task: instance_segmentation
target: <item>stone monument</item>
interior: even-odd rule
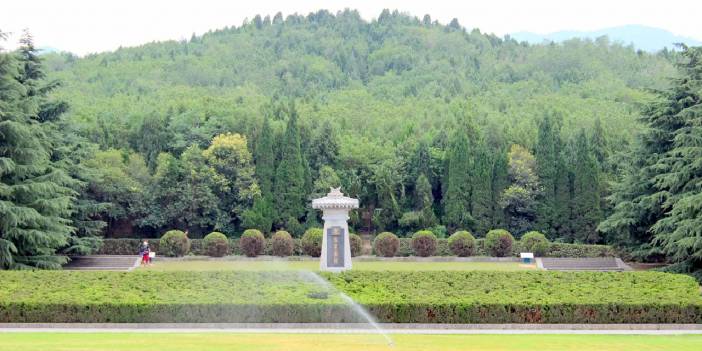
[[[347,220],[349,219],[348,212],[359,207],[359,203],[358,199],[347,197],[340,191],[340,188],[331,188],[331,190],[325,197],[312,200],[312,207],[323,211],[323,217],[324,222],[322,246],[320,260],[320,270],[325,271],[339,272],[352,268],[349,234]]]

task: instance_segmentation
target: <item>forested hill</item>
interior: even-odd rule
[[[63,81],[64,87],[57,95],[71,104],[70,120],[79,121],[86,136],[105,147],[129,147],[140,150],[156,147],[161,151],[182,151],[192,140],[205,147],[212,136],[223,131],[236,131],[248,134],[266,112],[281,120],[276,105],[289,97],[296,97],[303,127],[313,129],[324,121],[330,121],[345,136],[365,136],[379,143],[401,143],[410,138],[434,135],[451,123],[458,109],[470,109],[476,120],[502,142],[533,146],[536,122],[548,110],[562,115],[565,134],[582,127],[590,128],[596,118],[600,118],[608,131],[617,134],[616,139],[628,139],[638,104],[648,98],[643,89],[660,87],[666,77],[675,74],[667,57],[635,52],[629,48],[611,44],[604,39],[596,42],[575,40],[558,45],[530,45],[483,34],[478,30],[467,31],[456,22],[444,26],[426,17],[421,19],[384,11],[377,20],[366,22],[353,10],[335,15],[322,11],[311,15],[265,18],[257,17],[242,26],[218,30],[183,41],[158,42],[80,58],[48,54],[47,64],[54,77]],[[162,144],[155,144],[138,133],[144,123],[152,123],[171,130],[178,136]]]

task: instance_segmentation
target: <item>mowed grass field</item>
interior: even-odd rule
[[[468,350],[473,351],[549,351],[562,350],[595,351],[633,350],[640,351],[666,350],[685,351],[699,351],[702,346],[702,335],[499,335],[392,335],[395,346],[388,346],[381,336],[356,334],[351,335],[321,334],[245,334],[223,333],[135,333],[0,333],[0,351],[42,351],[46,350],[63,351],[132,351],[136,350],[163,351],[207,350],[212,351],[362,351],[417,351],[421,350],[448,351]]]
[[[143,270],[166,271],[223,271],[230,270],[253,271],[272,271],[299,270],[316,271],[320,269],[318,260],[310,261],[275,261],[156,261],[150,266],[142,267]],[[412,262],[390,261],[360,261],[353,263],[353,270],[362,271],[469,271],[473,270],[490,271],[509,271],[536,270],[536,265],[526,265],[516,262]]]

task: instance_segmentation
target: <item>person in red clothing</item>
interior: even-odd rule
[[[140,245],[140,248],[139,253],[142,258],[142,262],[141,263],[142,265],[149,264],[150,262],[150,248],[147,240],[143,240],[145,241]]]

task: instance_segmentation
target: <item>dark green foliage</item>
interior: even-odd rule
[[[448,241],[448,245],[451,252],[455,255],[461,257],[465,257],[473,255],[475,251],[475,240],[471,233],[467,231],[457,231],[449,237]]]
[[[495,229],[490,231],[486,234],[485,243],[485,248],[488,253],[493,256],[499,257],[503,257],[511,255],[514,239],[511,234],[507,231],[502,229]]]
[[[171,230],[164,233],[159,242],[159,254],[166,256],[173,257],[180,257],[184,256],[188,254],[190,249],[190,240],[185,233],[179,230]]]
[[[264,251],[265,243],[266,241],[264,235],[259,231],[255,229],[248,229],[244,231],[239,240],[239,246],[242,252],[248,257],[255,257],[261,255]]]
[[[225,235],[219,232],[212,232],[204,237],[202,241],[204,249],[208,256],[215,257],[222,257],[228,255],[230,252],[229,240]]]
[[[415,255],[422,257],[426,257],[434,255],[436,251],[436,246],[437,240],[435,235],[431,231],[427,230],[422,230],[413,234],[411,244]]]
[[[297,219],[293,217],[289,217],[285,223],[285,224],[284,228],[288,230],[292,235],[296,237],[300,237],[304,233],[305,229],[305,226],[300,223]]]
[[[376,255],[384,257],[392,257],[396,255],[398,251],[400,245],[400,241],[397,236],[392,233],[388,232],[383,232],[376,236],[373,242],[373,250]]]
[[[360,255],[362,252],[362,240],[360,236],[356,234],[351,233],[350,235],[349,233],[349,237],[351,256],[354,257]]]
[[[539,257],[543,256],[549,251],[549,247],[550,243],[543,233],[532,231],[526,233],[521,237],[520,242],[521,249],[526,252],[530,252]]]
[[[302,237],[301,242],[303,252],[307,255],[314,257],[320,257],[322,248],[323,236],[323,230],[319,228],[311,228],[306,231]]]
[[[292,101],[287,109],[288,119],[287,127],[281,143],[280,155],[281,159],[278,165],[276,172],[274,192],[276,197],[275,203],[277,215],[280,222],[287,221],[291,218],[296,220],[303,217],[305,207],[307,179],[305,177],[305,169],[307,166],[303,162],[300,144],[300,136],[297,119],[297,111]]]
[[[265,232],[269,232],[273,224],[273,214],[274,212],[272,203],[265,196],[258,195],[254,199],[252,208],[245,210],[242,216],[242,227],[248,229],[256,229]]]
[[[272,252],[273,255],[283,257],[292,255],[294,250],[294,242],[292,236],[288,232],[284,231],[278,231],[272,235],[269,241],[271,242]]]

